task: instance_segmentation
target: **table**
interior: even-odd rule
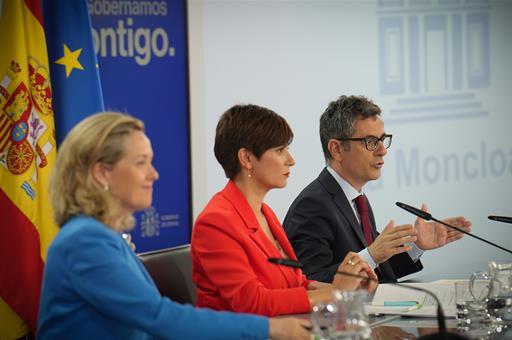
[[[386,315],[374,316],[372,314],[369,318],[370,326],[372,330],[372,334],[371,339],[376,340],[407,339],[416,339],[430,335],[432,336],[438,333],[438,326],[436,318],[415,317],[410,317],[395,315]],[[446,318],[446,326],[449,333],[453,333],[455,336],[460,335],[469,339],[512,339],[512,327],[503,329],[499,332],[495,332],[492,334],[487,334],[488,330],[481,328],[466,332],[458,329],[457,319],[452,318]],[[310,320],[310,314],[296,314],[281,317],[288,317],[290,316]]]

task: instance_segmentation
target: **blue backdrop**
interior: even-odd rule
[[[88,8],[92,19],[94,48],[97,54],[105,104],[105,108],[129,113],[142,119],[146,125],[146,132],[151,140],[155,154],[154,164],[160,174],[160,179],[155,183],[153,206],[141,213],[137,214],[137,225],[132,234],[138,252],[143,252],[188,243],[190,239],[191,213],[189,138],[189,105],[186,20],[185,0],[148,1],[88,0]]]

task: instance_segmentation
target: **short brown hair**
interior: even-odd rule
[[[120,213],[120,203],[96,182],[92,175],[92,168],[97,162],[101,162],[106,168],[111,169],[124,154],[124,139],[134,131],[144,131],[144,123],[138,119],[125,114],[114,112],[102,112],[88,117],[76,125],[65,138],[58,151],[56,164],[50,178],[50,197],[54,212],[55,223],[61,227],[70,217],[79,214],[84,214],[95,218],[116,230],[126,229],[132,227],[134,223],[133,216]]]
[[[216,132],[214,151],[216,158],[223,168],[227,178],[233,179],[240,171],[240,164],[238,158],[238,152],[241,148],[245,148],[254,154],[258,159],[267,150],[274,147],[290,144],[293,138],[293,132],[285,119],[270,109],[250,104],[244,105],[236,105],[230,108],[222,114],[217,125]]]

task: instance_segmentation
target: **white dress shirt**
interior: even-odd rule
[[[326,167],[329,172],[340,186],[344,193],[353,211],[355,216],[360,224],[359,215],[354,199],[361,195],[365,193],[359,192],[349,183],[338,174],[335,170],[328,166]],[[378,265],[371,256],[368,251],[368,248],[365,248],[358,253],[374,270]],[[420,258],[423,253],[423,251],[417,247],[414,243],[406,243],[412,247],[412,248],[408,253],[412,260],[415,262]]]

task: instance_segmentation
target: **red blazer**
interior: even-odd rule
[[[252,313],[269,316],[310,312],[311,308],[306,291],[309,282],[301,270],[276,265],[268,262],[268,257],[282,257],[278,249],[268,238],[260,227],[255,216],[243,194],[233,182],[229,181],[225,188],[212,198],[196,220],[192,235],[191,247],[193,270],[193,279],[197,287],[197,306],[230,311]],[[297,259],[281,225],[270,207],[263,203],[262,211],[276,239],[290,259]]]

